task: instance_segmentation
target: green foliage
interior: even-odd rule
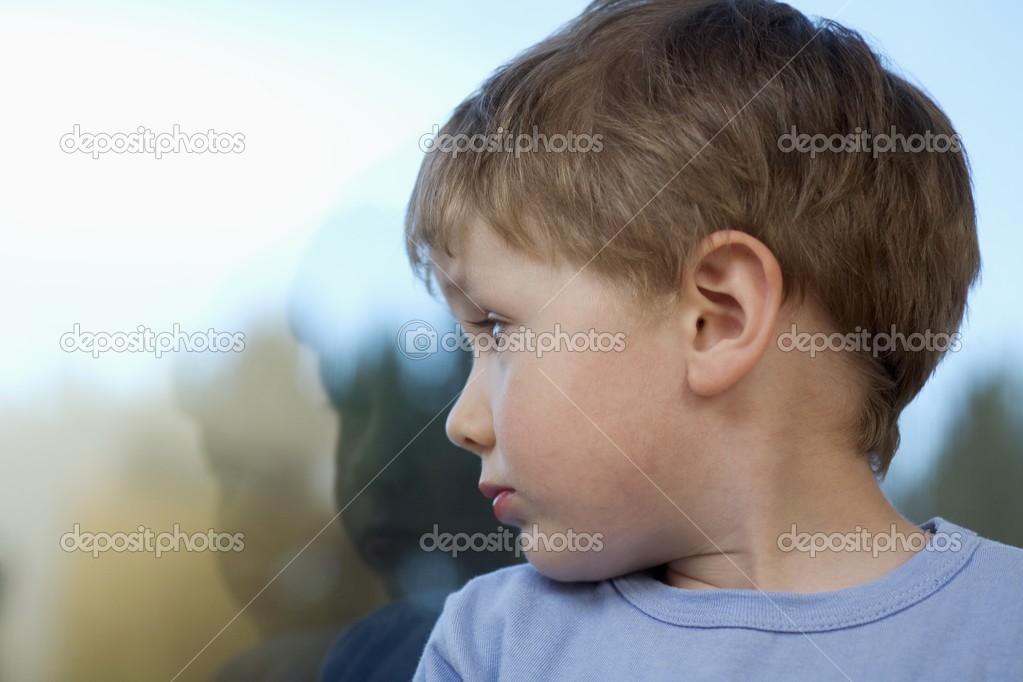
[[[1020,389],[1003,375],[975,385],[960,417],[950,428],[946,445],[928,476],[894,500],[901,511],[914,521],[920,522],[934,516],[939,516],[970,529],[985,537],[1016,546],[1023,546],[1023,424],[1021,420]]]

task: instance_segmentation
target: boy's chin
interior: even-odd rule
[[[528,562],[540,573],[546,577],[561,582],[578,582],[599,581],[619,576],[629,572],[629,568],[620,561],[614,561],[609,552],[605,552],[601,541],[595,540],[586,550],[577,545],[574,549],[546,547],[539,543],[532,545],[520,545],[520,550]]]

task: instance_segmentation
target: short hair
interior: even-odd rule
[[[694,247],[708,234],[725,228],[743,231],[762,241],[778,259],[783,275],[785,299],[813,297],[838,330],[954,333],[963,319],[968,292],[981,267],[969,166],[950,121],[931,98],[891,70],[858,33],[829,20],[812,20],[787,5],[766,0],[690,1],[597,0],[567,25],[500,68],[457,108],[439,132],[449,140],[508,133],[599,136],[599,149],[553,152],[541,147],[521,154],[470,145],[440,147],[424,158],[406,215],[407,250],[414,269],[428,284],[435,275],[430,250],[450,251],[472,218],[479,218],[511,245],[537,256],[585,267],[651,304],[676,297]],[[944,352],[897,347],[885,353],[847,353],[864,389],[857,424],[849,426],[858,449],[869,454],[873,470],[883,478],[899,442],[898,415],[925,384]],[[853,136],[862,133],[940,136],[947,149],[928,153],[899,147],[887,152],[792,152],[786,133]]]

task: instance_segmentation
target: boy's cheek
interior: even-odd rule
[[[564,428],[559,426],[559,416],[570,403],[565,398],[535,367],[522,367],[506,374],[506,381],[498,399],[493,404],[493,419],[499,447],[510,443],[502,443],[502,437],[507,441],[532,444],[536,441],[543,442],[564,432]]]

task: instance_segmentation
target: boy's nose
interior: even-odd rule
[[[490,450],[495,444],[493,420],[484,379],[477,371],[473,371],[446,420],[446,431],[449,439],[456,445],[481,456]]]

